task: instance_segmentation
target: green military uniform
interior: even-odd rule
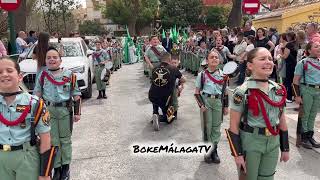
[[[151,49],[151,45],[146,51],[145,55],[150,59],[151,63],[153,66],[154,67],[159,66],[160,64],[160,57]],[[156,48],[157,49],[159,53],[166,52],[165,48],[161,45],[157,45]],[[148,73],[151,79],[152,70],[149,66],[148,68]]]
[[[105,67],[105,65],[100,63],[107,60],[110,60],[110,56],[109,55],[105,50],[101,49],[93,53],[93,57],[95,69],[95,78],[98,92],[99,91],[104,91],[106,88],[106,83],[101,80],[101,73]]]
[[[0,143],[3,147],[3,145],[17,146],[23,145],[23,149],[17,150],[5,151],[4,148],[0,150],[0,171],[1,179],[6,180],[34,180],[38,179],[40,171],[40,154],[38,149],[36,145],[32,146],[30,145],[31,137],[31,123],[34,119],[33,115],[30,112],[34,112],[34,111],[39,100],[39,98],[31,95],[27,93],[22,93],[17,95],[15,100],[9,107],[6,103],[3,96],[0,95],[0,107],[2,116],[9,121],[14,121],[20,117],[22,113],[19,109],[24,108],[30,104],[31,104],[31,109],[25,119],[24,123],[14,126],[8,126],[0,122]],[[50,131],[49,120],[43,117],[44,114],[46,114],[46,109],[43,105],[41,116],[44,118],[40,118],[35,130],[37,134],[47,133]]]
[[[144,73],[146,76],[150,76],[149,71],[148,65],[145,60],[144,56],[143,57],[144,59],[143,63]],[[151,46],[149,45],[144,45],[143,48],[144,51],[143,52],[144,55],[146,54],[146,50]]]
[[[37,80],[36,85],[34,89],[35,92],[40,92],[47,105],[48,109],[50,113],[51,121],[51,142],[53,146],[59,146],[59,151],[57,152],[54,164],[54,168],[61,167],[63,165],[67,165],[71,163],[72,151],[71,140],[72,130],[70,122],[70,113],[67,107],[68,101],[72,98],[69,96],[80,96],[81,94],[76,81],[75,86],[72,91],[72,85],[71,80],[63,85],[55,85],[46,78],[45,77],[42,84],[41,79],[41,74]],[[57,76],[53,76],[49,70],[45,69],[42,73],[45,71],[57,82],[62,82],[66,77],[71,79],[72,71],[63,69],[62,73]]]
[[[198,61],[197,68],[198,68],[197,71],[200,72],[203,70],[204,70],[201,65],[203,61],[206,61],[206,58],[209,52],[207,49],[204,49],[200,48],[197,53],[198,59],[199,57],[199,63]]]
[[[218,144],[220,140],[221,134],[220,130],[222,121],[221,117],[222,113],[222,106],[221,99],[222,89],[222,85],[212,82],[203,71],[197,75],[195,86],[201,90],[202,95],[201,95],[204,100],[207,109],[208,110],[203,113],[201,113],[201,119],[206,119],[207,125],[207,132],[203,132],[203,133],[207,133],[208,141],[213,144]],[[222,80],[223,79],[223,75],[221,70],[217,69],[217,70],[213,72],[208,69],[208,70],[213,77],[218,80]],[[201,89],[201,76],[204,76],[203,81],[203,86]],[[216,98],[210,97],[207,97],[216,95],[221,97]],[[204,124],[201,125],[204,126]]]
[[[265,121],[263,117],[260,108],[258,116],[254,116],[251,110],[248,110],[247,101],[248,93],[250,89],[259,89],[262,91],[273,101],[279,102],[283,98],[283,94],[278,94],[277,91],[281,90],[281,87],[276,83],[272,81],[269,81],[268,91],[261,90],[254,79],[250,78],[234,90],[233,96],[230,104],[230,108],[235,111],[242,113],[241,123],[248,127],[253,128],[253,132],[249,132],[244,130],[240,127],[240,135],[241,143],[244,154],[246,165],[247,172],[246,175],[246,180],[273,180],[279,154],[279,150],[280,144],[279,135],[274,136],[268,133],[262,134],[260,129],[263,129],[263,133],[267,130]],[[272,106],[263,100],[264,105],[269,119],[272,127],[279,125],[279,118],[281,114],[282,108]]]
[[[307,62],[311,62],[316,65],[320,68],[320,64],[319,59],[311,58],[308,57],[298,62],[295,69],[295,75],[297,75],[301,77],[300,82],[300,89],[303,102],[303,112],[304,114],[301,119],[302,123],[303,132],[315,131],[314,130],[314,125],[316,116],[320,106],[320,70],[313,66]],[[315,86],[313,87],[309,86],[311,85]]]

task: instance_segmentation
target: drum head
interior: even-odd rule
[[[113,62],[112,61],[109,61],[105,64],[105,68],[110,70],[110,68],[111,70],[113,66]]]
[[[226,75],[228,75],[232,74],[237,71],[238,67],[237,63],[232,61],[229,61],[231,62],[226,63],[223,68],[223,73]]]

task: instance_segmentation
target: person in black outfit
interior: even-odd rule
[[[298,49],[296,41],[296,36],[294,32],[289,32],[286,37],[287,37],[288,42],[285,47],[283,55],[280,57],[285,60],[286,66],[286,76],[284,84],[287,90],[287,103],[291,103],[293,102],[292,97],[293,95],[292,86],[294,75],[294,70],[297,63],[297,58],[296,60],[297,54],[297,49]]]
[[[245,27],[244,33],[244,37],[246,37],[250,35],[255,36],[256,34],[256,32],[255,31],[251,29],[251,26],[249,22],[246,22]]]
[[[172,122],[166,118],[167,111],[172,102],[172,96],[176,83],[176,79],[179,79],[179,83],[182,84],[186,81],[185,80],[178,68],[175,67],[171,65],[170,66],[171,56],[169,53],[166,52],[161,55],[161,61],[160,65],[155,67],[152,72],[151,85],[148,96],[150,101],[152,102],[153,108],[153,112],[152,121],[154,129],[157,131],[159,130],[159,121],[164,122],[170,123]],[[163,116],[159,116],[159,106],[161,108]]]

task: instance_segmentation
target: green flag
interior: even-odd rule
[[[162,39],[164,39],[166,37],[164,29],[162,29]]]

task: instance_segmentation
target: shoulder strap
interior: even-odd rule
[[[201,78],[200,91],[202,91],[204,87],[205,80],[204,71],[201,71]]]
[[[33,121],[31,123],[31,142],[30,142],[32,146],[36,144],[37,138],[35,133],[35,129],[39,122],[41,115],[43,112],[44,102],[42,98],[41,98],[37,101],[36,106],[36,108],[34,109],[32,113]]]
[[[305,60],[306,62],[305,58],[303,61],[302,59],[303,71],[303,75],[304,83],[306,83],[305,72],[305,66],[304,68],[305,64]]]

